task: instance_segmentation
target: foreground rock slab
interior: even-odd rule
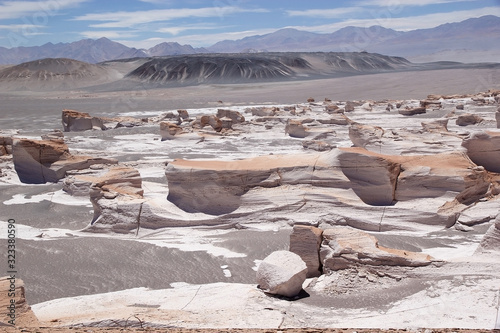
[[[40,326],[39,322],[26,300],[25,293],[25,286],[23,281],[18,278],[13,278],[10,276],[0,277],[0,305],[2,310],[0,312],[0,326],[10,326],[8,325],[23,327],[29,327]]]
[[[379,246],[376,238],[365,232],[347,227],[334,227],[323,232],[323,241],[320,254],[324,269],[333,271],[343,269],[361,264],[377,266],[381,265],[398,266],[423,266],[428,265],[432,262],[432,258],[426,254],[387,248]]]

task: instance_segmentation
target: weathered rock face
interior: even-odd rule
[[[321,266],[319,256],[319,252],[322,240],[322,230],[316,227],[300,225],[295,225],[290,236],[290,251],[300,256],[306,264],[308,270],[307,274],[307,278],[321,276]]]
[[[423,114],[426,113],[426,108],[424,107],[417,107],[417,108],[399,109],[399,114],[406,116],[411,116],[419,114]]]
[[[177,135],[181,134],[183,131],[181,127],[175,124],[168,122],[160,122],[160,134],[162,138],[162,141],[174,139]]]
[[[115,167],[102,176],[95,178],[90,188],[90,200],[94,209],[94,216],[90,225],[84,230],[89,231],[97,231],[102,232],[105,228],[118,233],[127,233],[131,231],[140,228],[142,204],[144,203],[143,195],[142,182],[139,172],[135,169],[127,167]]]
[[[448,132],[448,128],[447,127],[449,119],[440,119],[436,120],[427,122],[422,122],[421,124],[423,129],[427,132]]]
[[[287,122],[285,129],[285,134],[287,134],[291,137],[299,138],[303,138],[309,136],[309,129],[305,126],[304,126],[302,121],[301,120],[297,120],[289,119]]]
[[[0,136],[0,156],[8,155],[12,154],[12,145],[13,141],[12,137],[8,136]]]
[[[465,126],[478,124],[484,120],[483,118],[477,115],[473,114],[466,114],[458,116],[456,123],[459,126]]]
[[[500,133],[496,132],[491,132],[481,132],[475,133],[463,140],[462,146],[467,149],[467,154],[472,161],[478,165],[483,166],[486,170],[498,173],[500,173]]]
[[[94,129],[106,129],[104,122],[101,118],[90,116],[90,114],[73,110],[62,110],[62,122],[63,128],[65,132],[76,131],[82,131]]]
[[[74,156],[70,154],[67,145],[61,140],[41,140],[13,139],[13,156],[14,166],[21,182],[31,184],[39,184],[49,182],[56,182],[60,179],[64,178],[67,171],[84,169],[93,164],[115,164],[118,162],[113,159],[93,158],[88,156]]]
[[[257,281],[259,288],[268,293],[288,297],[293,297],[298,295],[302,289],[302,285],[306,278],[308,268],[299,255],[288,251],[277,251],[272,253],[262,261],[257,272]]]
[[[19,327],[39,327],[40,323],[31,309],[26,300],[24,282],[20,279],[16,277],[15,279],[10,279],[10,276],[5,276],[0,278],[0,305],[2,310],[0,313],[0,323],[13,325]]]
[[[350,149],[346,148],[342,150],[338,157],[342,171],[350,181],[353,190],[363,202],[372,205],[390,205],[394,203],[397,178],[400,172],[400,164],[388,160],[381,156],[372,153],[366,150],[353,148]]]
[[[427,254],[387,248],[378,245],[377,239],[365,232],[348,227],[334,227],[323,231],[323,241],[320,252],[320,257],[324,270],[337,270],[344,269],[361,264],[379,266],[379,265],[400,266],[423,266],[431,263],[432,258]]]
[[[497,128],[500,128],[500,111],[497,111],[495,114],[496,121],[497,125]]]
[[[218,117],[214,115],[210,115],[210,116],[205,115],[200,117],[200,124],[201,128],[205,127],[205,126],[209,125],[217,132],[221,132],[223,128],[223,125],[221,121]]]
[[[349,128],[349,137],[353,143],[354,147],[360,147],[364,148],[368,145],[372,145],[381,144],[381,139],[384,134],[384,130],[380,127],[365,125],[357,123],[353,123]]]
[[[493,225],[490,227],[484,236],[476,252],[479,253],[491,252],[495,253],[500,254],[500,213],[496,218]]]
[[[231,119],[233,123],[241,123],[245,122],[245,118],[240,112],[231,110],[223,109],[218,109],[217,113],[217,117],[220,118],[229,118]]]

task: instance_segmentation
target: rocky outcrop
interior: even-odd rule
[[[323,231],[323,241],[321,246],[320,255],[324,270],[329,271],[340,270],[359,265],[369,265],[378,266],[382,265],[395,266],[424,266],[432,263],[432,257],[423,253],[419,253],[402,250],[387,248],[380,246],[376,238],[365,232],[348,227],[334,227]]]
[[[494,253],[500,254],[500,213],[495,219],[493,224],[488,230],[484,236],[476,252],[479,253],[493,252]]]
[[[304,138],[310,135],[310,133],[309,129],[305,126],[304,126],[302,121],[300,120],[289,119],[287,122],[285,129],[285,134],[287,134],[291,137],[298,138]]]
[[[8,155],[12,154],[12,145],[13,141],[12,137],[8,136],[0,136],[0,156]]]
[[[0,326],[6,326],[10,325],[20,327],[38,327],[41,325],[26,300],[25,289],[24,282],[13,274],[9,276],[0,277],[0,306],[2,310],[0,313]]]
[[[363,202],[372,205],[389,205],[394,204],[397,179],[400,172],[400,165],[385,158],[381,155],[374,154],[364,149],[354,148],[349,149],[345,148],[341,152],[338,157],[342,171],[346,177],[350,180],[351,186],[354,191]]]
[[[67,171],[85,169],[94,164],[115,164],[118,162],[113,159],[95,158],[87,156],[75,156],[71,155],[67,146],[62,140],[43,140],[13,139],[13,156],[14,166],[21,182],[31,184],[39,184],[49,182],[56,182],[60,179],[64,178]]]
[[[163,141],[167,140],[171,140],[183,132],[182,128],[179,126],[175,124],[168,122],[160,122],[160,134],[162,138],[161,140]]]
[[[63,128],[65,132],[76,131],[84,131],[88,130],[97,129],[103,130],[106,129],[104,122],[101,118],[97,117],[90,116],[90,114],[73,110],[68,110],[66,109],[62,111],[62,122]]]
[[[364,148],[368,145],[381,145],[381,140],[384,134],[383,128],[377,126],[373,126],[365,125],[357,123],[353,123],[349,128],[349,137],[355,147],[360,147]]]
[[[290,236],[290,251],[300,256],[307,266],[307,278],[321,276],[321,266],[319,256],[319,251],[322,240],[322,230],[313,226],[295,225]]]
[[[142,206],[144,202],[141,176],[136,169],[128,167],[116,167],[111,169],[106,173],[98,177],[94,178],[89,192],[90,196],[90,200],[94,209],[94,215],[90,225],[84,230],[88,231],[99,231],[108,230],[119,233],[128,233],[132,230],[138,230],[140,227]]]
[[[457,117],[456,124],[459,126],[463,126],[474,125],[480,123],[485,120],[483,118],[477,115],[473,114],[464,114]]]
[[[425,114],[426,112],[426,108],[424,107],[417,107],[415,108],[399,109],[398,113],[405,116],[411,116],[421,114]]]
[[[430,121],[421,123],[423,129],[427,132],[448,132],[448,128],[447,127],[449,119],[437,119],[439,120]]]
[[[278,108],[274,107],[251,107],[253,108],[248,108],[244,111],[247,113],[251,113],[253,116],[264,117],[270,117],[275,115],[279,110]]]
[[[463,140],[462,146],[467,149],[467,154],[472,161],[478,165],[483,166],[486,170],[498,173],[500,173],[500,133],[487,131],[488,132],[479,132],[471,134],[471,135]]]
[[[232,123],[241,123],[245,122],[245,118],[240,112],[231,110],[223,109],[218,109],[217,113],[217,117],[220,118],[228,118],[232,120]]]
[[[205,127],[205,126],[209,125],[217,132],[221,132],[223,128],[223,126],[222,122],[217,116],[213,115],[207,116],[209,115],[205,115],[200,117],[200,124],[201,128]]]
[[[263,260],[259,266],[257,272],[257,281],[259,288],[268,293],[292,298],[298,295],[302,289],[302,285],[306,278],[308,269],[301,257],[294,253],[287,251],[277,251],[272,253]]]

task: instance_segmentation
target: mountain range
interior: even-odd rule
[[[421,29],[404,32],[378,26],[364,27],[346,27],[332,33],[326,34],[315,33],[288,28],[281,29],[269,34],[252,36],[237,40],[224,40],[206,48],[195,48],[190,45],[182,45],[176,42],[165,42],[148,49],[131,48],[106,38],[82,40],[70,43],[48,43],[41,46],[8,48],[0,47],[0,64],[16,64],[46,58],[69,58],[90,63],[129,58],[207,53],[289,52],[317,51],[330,52],[355,52],[365,51],[405,57],[415,60],[445,60],[473,62],[496,62],[500,55],[500,17],[489,15],[454,23],[448,23],[429,29]]]

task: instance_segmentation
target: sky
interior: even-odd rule
[[[290,28],[319,33],[331,33],[347,26],[369,27],[375,25],[402,31],[430,28],[446,23],[463,21],[469,18],[491,15],[500,16],[500,0],[308,0],[94,0],[0,0],[0,46],[9,48],[21,46],[38,46],[47,43],[72,42],[87,38],[96,39],[105,37],[131,47],[149,48],[162,42],[175,42],[200,47],[210,46],[221,40],[234,40],[254,35],[262,35],[284,28]]]

